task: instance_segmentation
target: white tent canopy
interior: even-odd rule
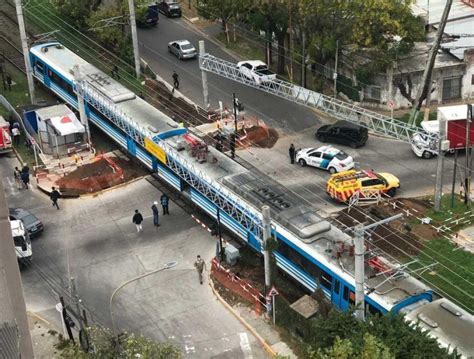
[[[50,118],[51,124],[59,134],[60,136],[64,136],[76,133],[84,133],[85,129],[83,125],[79,122],[74,113],[71,113],[64,115]]]

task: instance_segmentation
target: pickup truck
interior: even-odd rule
[[[254,81],[257,86],[263,83],[270,82],[276,80],[276,74],[270,71],[265,63],[261,61],[257,60],[250,61],[242,61],[237,63],[237,69],[247,78]]]

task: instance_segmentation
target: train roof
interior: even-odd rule
[[[354,285],[354,257],[350,256],[347,249],[352,243],[352,237],[320,216],[314,206],[302,203],[301,198],[255,168],[248,169],[214,148],[210,146],[207,161],[200,162],[188,151],[179,151],[179,156],[193,166],[203,178],[214,181],[227,190],[229,196],[251,210],[257,217],[261,218],[260,207],[266,203],[272,210],[272,219],[282,233],[297,246],[305,250],[348,282]],[[180,132],[173,131],[180,126],[172,119],[139,97],[131,96],[131,92],[119,83],[81,58],[73,52],[57,43],[49,43],[32,47],[31,52],[56,70],[70,81],[74,81],[73,68],[76,64],[80,66],[81,74],[86,77],[87,82],[113,101],[115,96],[116,106],[140,126],[153,133],[166,133],[175,134]],[[370,296],[387,310],[408,297],[430,290],[423,283],[407,275],[399,275],[388,279],[389,274],[373,276],[374,270],[366,264],[367,288],[376,288]],[[163,136],[162,140],[177,149],[177,136]],[[346,244],[346,250],[339,259],[336,255],[335,246],[341,243]]]
[[[147,130],[155,134],[172,131],[180,126],[169,117],[142,99],[138,97],[131,91],[114,79],[94,66],[90,64],[70,50],[57,43],[48,43],[32,47],[30,51],[35,55],[46,63],[50,64],[54,64],[54,68],[64,77],[68,80],[74,82],[74,66],[78,64],[82,76],[88,83],[105,96],[109,98],[116,106],[134,121],[145,126]]]
[[[474,316],[445,298],[441,298],[431,302],[420,303],[414,308],[407,308],[401,311],[406,314],[406,319],[417,324],[431,333],[444,347],[449,347],[452,351],[455,347],[465,357],[472,357],[474,354],[474,339],[473,341]]]

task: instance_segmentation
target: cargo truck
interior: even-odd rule
[[[468,105],[458,105],[454,106],[438,107],[437,120],[428,121],[424,121],[420,124],[424,132],[419,132],[414,134],[412,140],[412,151],[419,157],[428,159],[434,156],[438,149],[438,144],[440,119],[445,119],[445,124],[446,138],[449,142],[449,152],[453,152],[457,150],[466,148],[467,126],[469,126],[469,146],[473,146],[474,142],[474,125],[468,123],[467,117],[468,113]]]

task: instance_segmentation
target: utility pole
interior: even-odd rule
[[[333,75],[334,85],[333,84],[334,90],[334,98],[338,97],[337,96],[337,81],[338,73],[337,75],[338,59],[338,54],[339,44],[339,40],[337,40],[336,43],[336,47],[335,62],[335,66]]]
[[[14,324],[18,329],[18,339],[17,343],[19,357],[28,359],[34,358],[34,354],[32,342],[30,334],[22,284],[14,243],[11,233],[8,208],[2,181],[0,181],[0,278],[0,304],[2,316],[0,321]]]
[[[268,246],[271,239],[271,223],[270,208],[267,204],[262,207],[262,217],[264,229],[263,234],[263,242],[264,248],[263,252],[264,260],[265,284],[265,288],[264,292],[266,293],[271,287],[271,270],[270,253],[268,249]]]
[[[128,0],[130,17],[130,21],[132,38],[134,57],[136,76],[138,80],[140,77],[140,61],[137,36],[136,23],[135,13],[134,0]]]
[[[80,300],[78,296],[75,284],[75,280],[72,276],[70,279],[70,293],[76,308],[77,318],[79,322],[80,329],[83,330],[84,326],[83,319],[81,314],[82,312],[80,308]]]
[[[202,66],[200,66],[201,70],[202,82],[203,91],[204,103],[206,110],[209,110],[210,105],[209,102],[209,92],[208,87],[207,72],[203,70]],[[201,65],[202,57],[205,53],[205,46],[204,41],[200,40],[199,43],[199,59],[200,65]]]
[[[237,121],[237,100],[236,95],[237,94],[233,93],[233,105],[234,123],[234,131],[236,135],[238,130]]]
[[[85,109],[84,97],[81,84],[82,80],[82,74],[81,76],[79,65],[74,65],[74,79],[76,84],[76,88],[77,98],[81,123],[83,124],[86,130],[87,142],[89,146],[89,150],[92,150],[90,130],[88,119]]]
[[[31,103],[34,104],[36,103],[35,91],[31,64],[29,55],[29,51],[26,32],[24,20],[23,16],[21,0],[15,0],[15,3],[17,15],[20,34],[21,41],[26,70],[27,79],[30,98]]]
[[[360,320],[364,320],[365,316],[365,302],[364,285],[365,277],[364,262],[365,250],[364,227],[361,223],[355,226],[354,233],[354,241],[355,249],[354,247],[355,265],[355,304],[356,308],[355,311],[356,317]]]
[[[436,56],[439,49],[442,37],[448,17],[453,0],[446,0],[446,4],[441,18],[435,40],[429,52],[427,64],[426,64],[422,79],[410,116],[409,124],[415,125],[418,112],[421,106],[423,94],[427,94],[428,88],[429,86],[428,81],[432,82],[431,81],[433,68],[435,61]]]
[[[466,160],[466,166],[465,187],[465,194],[464,203],[468,206],[470,199],[470,194],[471,174],[472,170],[471,166],[471,162],[472,150],[470,144],[470,131],[472,123],[473,117],[473,113],[472,104],[467,104],[466,131],[466,156],[465,154]]]
[[[302,64],[301,73],[301,86],[305,88],[306,86],[306,37],[305,20],[303,20],[302,35],[302,57],[301,66]]]
[[[442,116],[438,119],[439,123],[439,127],[438,150],[438,158],[435,183],[435,190],[434,207],[435,211],[441,211],[442,192],[443,182],[443,176],[444,158],[445,152],[449,147],[449,141],[446,141],[446,119]]]
[[[403,217],[403,214],[398,214],[365,226],[363,224],[359,224],[354,227],[354,249],[355,271],[354,275],[355,279],[355,304],[356,308],[355,312],[356,316],[359,320],[365,320],[365,290],[364,292],[365,272],[364,268],[365,262],[365,231]]]

